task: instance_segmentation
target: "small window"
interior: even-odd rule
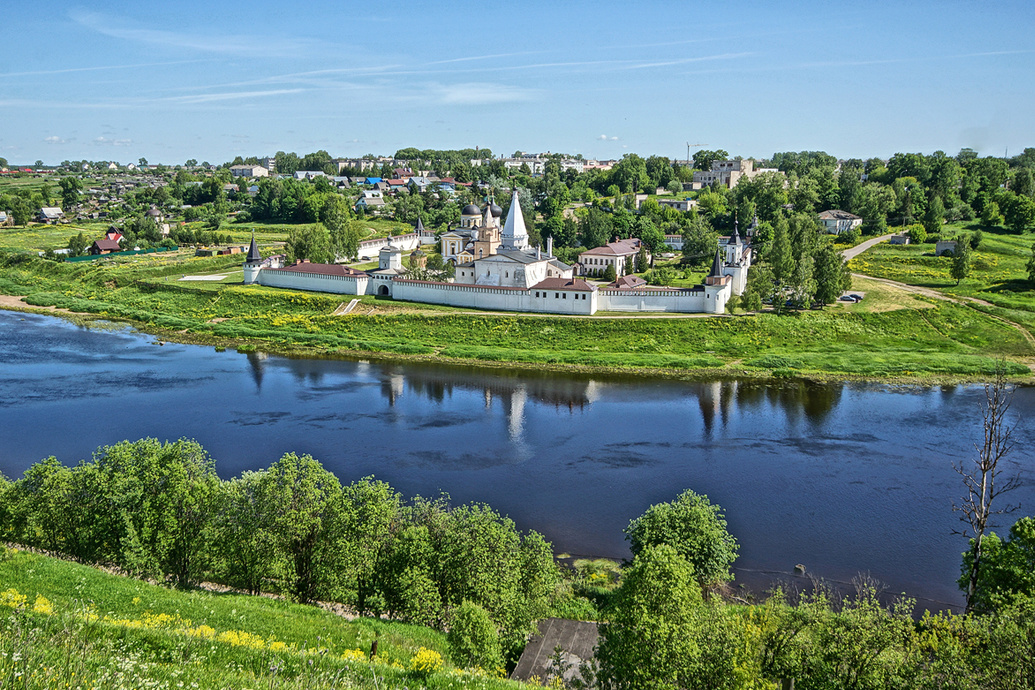
[[[559,293],[555,293],[555,299],[559,298]]]
[[[566,299],[566,293],[563,293],[562,295],[562,299]]]

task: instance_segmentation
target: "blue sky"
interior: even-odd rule
[[[497,154],[518,150],[581,153],[587,157],[617,158],[628,152],[684,157],[688,143],[761,158],[776,151],[821,149],[840,157],[888,156],[897,151],[957,151],[966,145],[990,156],[1035,145],[1035,3],[1029,2],[624,2],[306,2],[112,2],[75,4],[42,0],[5,0],[3,14],[4,49],[0,53],[0,155],[14,163],[76,159],[181,163],[189,158],[221,163],[236,156],[326,150],[336,157],[392,153],[401,147],[436,148],[489,147]]]

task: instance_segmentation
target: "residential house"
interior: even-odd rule
[[[92,255],[103,255],[121,251],[121,247],[118,240],[101,239],[94,242],[89,249],[89,253]]]
[[[833,209],[821,212],[818,216],[819,222],[823,225],[826,232],[833,234],[843,234],[861,226],[863,219],[860,217],[842,210]]]
[[[55,207],[42,207],[38,215],[40,222],[51,224],[56,223],[65,216],[61,208]]]

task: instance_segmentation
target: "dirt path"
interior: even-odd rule
[[[68,313],[74,313],[69,310],[50,306],[46,307],[42,306],[30,305],[24,302],[22,296],[0,295],[0,308],[17,309],[34,309]]]

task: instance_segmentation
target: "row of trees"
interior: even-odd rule
[[[189,440],[164,443],[149,439],[99,448],[92,459],[69,469],[51,457],[34,465],[15,483],[0,479],[0,534],[6,540],[61,552],[81,561],[111,563],[137,575],[166,579],[185,587],[207,578],[250,592],[281,591],[302,602],[321,600],[341,602],[364,614],[383,614],[429,626],[447,628],[461,604],[483,609],[498,633],[498,645],[508,657],[519,651],[536,620],[549,613],[561,579],[549,545],[537,532],[519,533],[512,522],[484,505],[451,506],[446,498],[405,500],[387,484],[368,478],[344,486],[312,457],[287,454],[269,468],[223,481],[216,475],[213,461],[199,444]]]

